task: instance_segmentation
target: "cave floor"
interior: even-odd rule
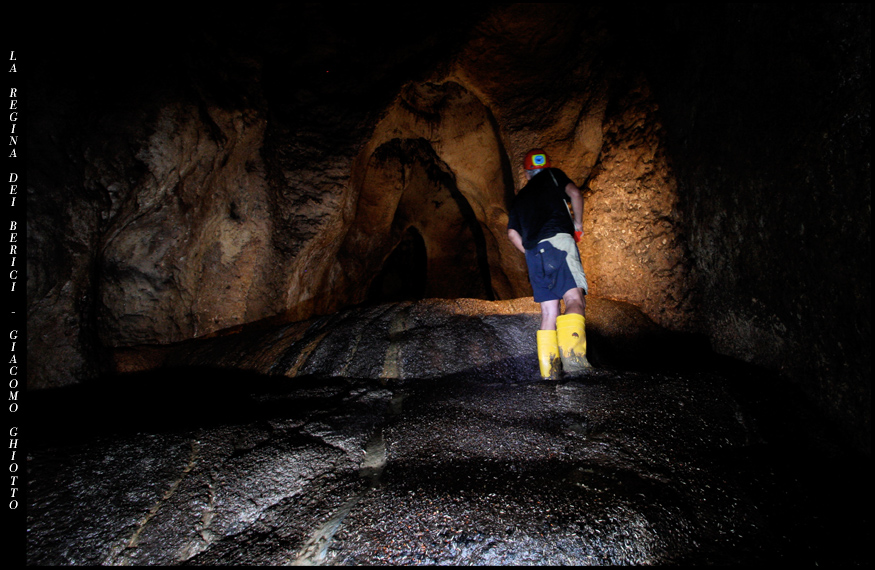
[[[439,379],[396,381],[269,377],[241,372],[180,369],[143,377],[139,384],[96,391],[80,389],[31,397],[40,413],[28,451],[27,563],[32,565],[103,564],[173,565],[390,564],[741,564],[774,562],[810,565],[871,563],[871,467],[834,444],[831,435],[792,394],[743,371],[638,372],[602,369],[560,382],[508,380],[492,374],[459,374]]]

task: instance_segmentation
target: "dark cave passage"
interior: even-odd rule
[[[382,268],[373,281],[367,299],[369,303],[377,304],[386,302],[413,301],[424,299],[428,281],[428,256],[422,236],[414,227],[410,227],[403,235],[399,243],[386,260]]]
[[[354,298],[362,283],[370,283],[367,295],[369,301],[391,301],[430,298],[453,298],[494,299],[488,249],[482,224],[469,201],[456,185],[456,174],[438,158],[429,142],[422,139],[394,139],[377,147],[370,158],[356,206],[356,216],[338,254],[342,284],[330,283],[335,295],[350,295]],[[343,290],[347,287],[353,288],[349,294]],[[402,276],[406,270],[410,278]]]

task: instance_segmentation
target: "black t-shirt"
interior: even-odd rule
[[[550,167],[539,172],[523,187],[513,200],[509,213],[508,228],[516,230],[522,236],[523,246],[527,249],[531,249],[540,241],[561,233],[574,234],[574,225],[566,204],[568,197],[564,189],[571,181],[563,171]]]

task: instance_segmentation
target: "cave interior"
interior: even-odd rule
[[[853,448],[870,453],[871,344],[870,9],[868,4],[777,5],[717,4],[470,4],[460,11],[436,4],[394,6],[390,17],[368,4],[268,3],[232,13],[194,8],[169,13],[143,6],[135,29],[114,18],[87,23],[80,34],[62,34],[64,49],[33,49],[27,81],[27,381],[29,390],[51,390],[89,382],[113,372],[118,350],[170,346],[266,322],[302,322],[362,305],[429,299],[511,300],[531,296],[522,259],[506,239],[507,206],[524,179],[520,159],[530,147],[543,147],[584,192],[586,205],[581,253],[593,297],[627,303],[662,330],[699,338],[716,354],[771,371],[801,391]]]

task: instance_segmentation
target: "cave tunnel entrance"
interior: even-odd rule
[[[472,204],[457,186],[456,176],[449,166],[438,157],[428,140],[416,139],[393,139],[379,146],[371,156],[358,202],[356,216],[340,254],[344,283],[352,288],[351,295],[358,302],[379,303],[438,298],[469,298],[494,300],[486,232]]]
[[[506,238],[504,206],[513,192],[513,177],[495,118],[488,107],[473,93],[455,81],[429,82],[407,84],[376,126],[370,141],[361,151],[353,172],[355,213],[338,254],[338,261],[330,275],[337,306],[390,299],[381,292],[394,264],[387,259],[409,227],[415,227],[425,245],[427,278],[422,298],[499,300],[524,296],[530,291],[523,261]]]
[[[412,226],[406,230],[398,244],[385,261],[382,268],[371,284],[367,297],[368,303],[377,303],[421,300],[425,298],[427,279],[427,253],[423,237],[417,229]]]

